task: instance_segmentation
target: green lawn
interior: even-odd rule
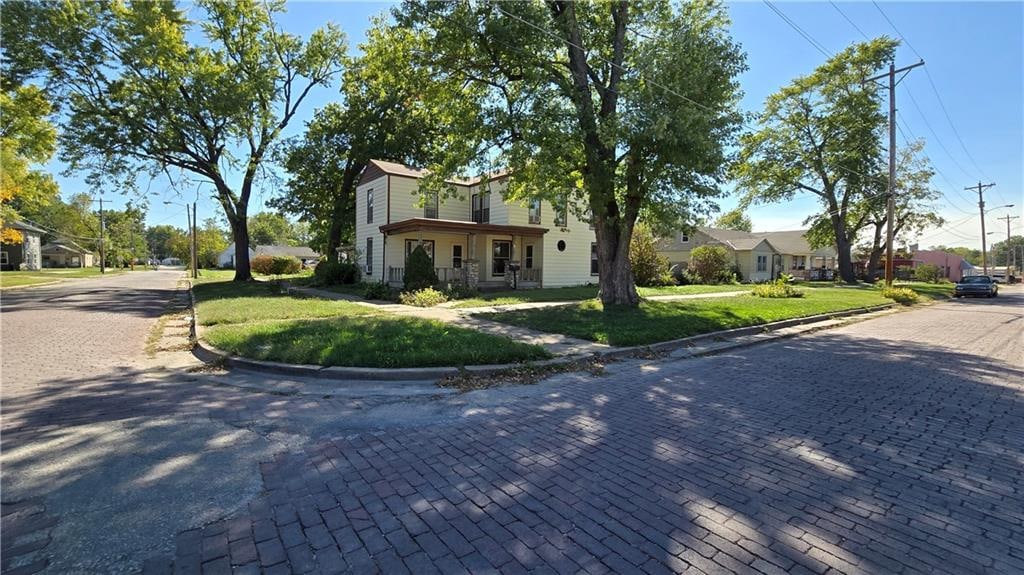
[[[6,271],[0,272],[0,287],[5,288],[54,282],[70,279],[96,277],[101,275],[100,269],[96,267],[88,267],[86,268],[60,268],[31,271]],[[113,275],[123,273],[130,270],[108,268],[105,275]]]
[[[554,333],[558,333],[617,346],[641,345],[670,340],[716,331],[823,313],[873,306],[892,302],[880,295],[877,289],[815,288],[806,291],[805,298],[767,299],[750,295],[669,302],[644,301],[638,308],[612,308],[605,310],[598,301],[587,301],[572,306],[482,314],[487,319]]]
[[[511,290],[484,293],[477,297],[461,300],[451,307],[462,308],[507,305],[532,302],[577,301],[587,300],[596,298],[598,294],[598,286],[577,286],[573,287]],[[742,291],[747,288],[739,285],[688,285],[684,286],[643,287],[638,288],[639,296],[644,297],[661,295],[715,293],[719,292]]]
[[[207,326],[203,338],[217,348],[245,357],[292,363],[338,366],[382,367],[450,366],[519,362],[551,358],[543,348],[434,321],[393,315],[356,303],[283,295],[275,284],[260,282],[236,283],[208,280],[193,287],[200,323]]]
[[[952,298],[955,283],[938,283],[914,282],[894,282],[894,287],[908,287],[918,293],[923,300],[927,301]],[[881,289],[881,284],[878,289]]]

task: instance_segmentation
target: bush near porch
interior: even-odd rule
[[[207,327],[203,335],[204,340],[221,350],[244,357],[281,362],[330,366],[396,368],[400,367],[453,366],[519,362],[546,359],[552,356],[542,347],[520,343],[510,339],[453,326],[437,321],[397,316],[355,303],[284,295],[275,283],[265,282],[238,283],[227,281],[211,281],[194,286],[200,323]]]
[[[671,340],[717,331],[830,312],[842,311],[891,303],[876,289],[814,288],[808,290],[803,298],[760,298],[752,295],[667,302],[643,301],[638,308],[603,308],[599,301],[587,301],[572,306],[481,314],[486,319],[618,346],[642,345]]]

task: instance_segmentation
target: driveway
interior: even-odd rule
[[[603,376],[564,374],[535,386],[509,387],[429,400],[366,396],[340,383],[338,393],[315,397],[259,393],[240,389],[253,374],[210,375],[183,370],[184,360],[138,359],[149,326],[173,294],[174,277],[132,275],[77,284],[98,291],[92,296],[75,296],[70,285],[34,290],[39,296],[3,297],[3,491],[5,507],[5,570],[43,568],[52,573],[133,571],[234,572],[684,572],[1019,572],[1024,570],[1024,350],[1022,342],[1024,292],[1008,289],[996,300],[960,300],[714,357],[672,362],[612,363]],[[53,342],[83,359],[71,367],[21,341],[48,337],[49,330],[65,330]],[[17,544],[39,547],[8,565],[9,518],[26,534]],[[51,307],[41,300],[62,294]]]

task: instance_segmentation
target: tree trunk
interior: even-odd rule
[[[880,262],[884,248],[882,244],[882,229],[884,224],[876,223],[873,237],[873,241],[865,272],[865,280],[869,282],[874,283],[877,279],[877,269]]]
[[[626,226],[612,224],[603,226],[604,232],[596,232],[598,258],[600,299],[604,306],[637,306],[639,302],[629,255],[629,248],[632,232],[632,225]]]
[[[349,204],[353,201],[355,194],[354,190],[356,177],[365,167],[365,163],[347,162],[341,188],[335,196],[331,216],[331,223],[328,233],[326,251],[327,258],[337,262],[339,258],[338,250],[342,241],[342,232],[346,224],[343,220],[347,217]]]
[[[243,214],[228,219],[232,229],[233,239],[235,243],[235,273],[233,281],[240,282],[252,281],[253,277],[251,273],[249,251],[250,242],[247,223],[247,216]]]

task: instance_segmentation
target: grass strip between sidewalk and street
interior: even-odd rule
[[[881,296],[879,289],[814,288],[806,290],[805,297],[783,299],[761,298],[750,295],[722,298],[661,302],[644,300],[638,308],[615,307],[606,309],[596,300],[563,307],[478,314],[481,318],[547,332],[557,333],[616,346],[647,345],[717,331],[763,324],[788,319],[886,304],[893,302]]]
[[[389,368],[455,366],[524,362],[552,358],[544,348],[427,319],[399,316],[348,302],[283,295],[276,284],[268,282],[239,283],[220,281],[196,284],[193,289],[197,302],[197,314],[202,325],[207,326],[202,338],[216,348],[235,355],[255,359],[288,363],[333,366]]]
[[[0,288],[7,288],[43,284],[75,279],[98,277],[102,275],[110,276],[128,272],[128,269],[115,269],[107,268],[106,274],[101,274],[99,267],[88,267],[86,268],[55,268],[27,271],[6,271],[0,272]]]

